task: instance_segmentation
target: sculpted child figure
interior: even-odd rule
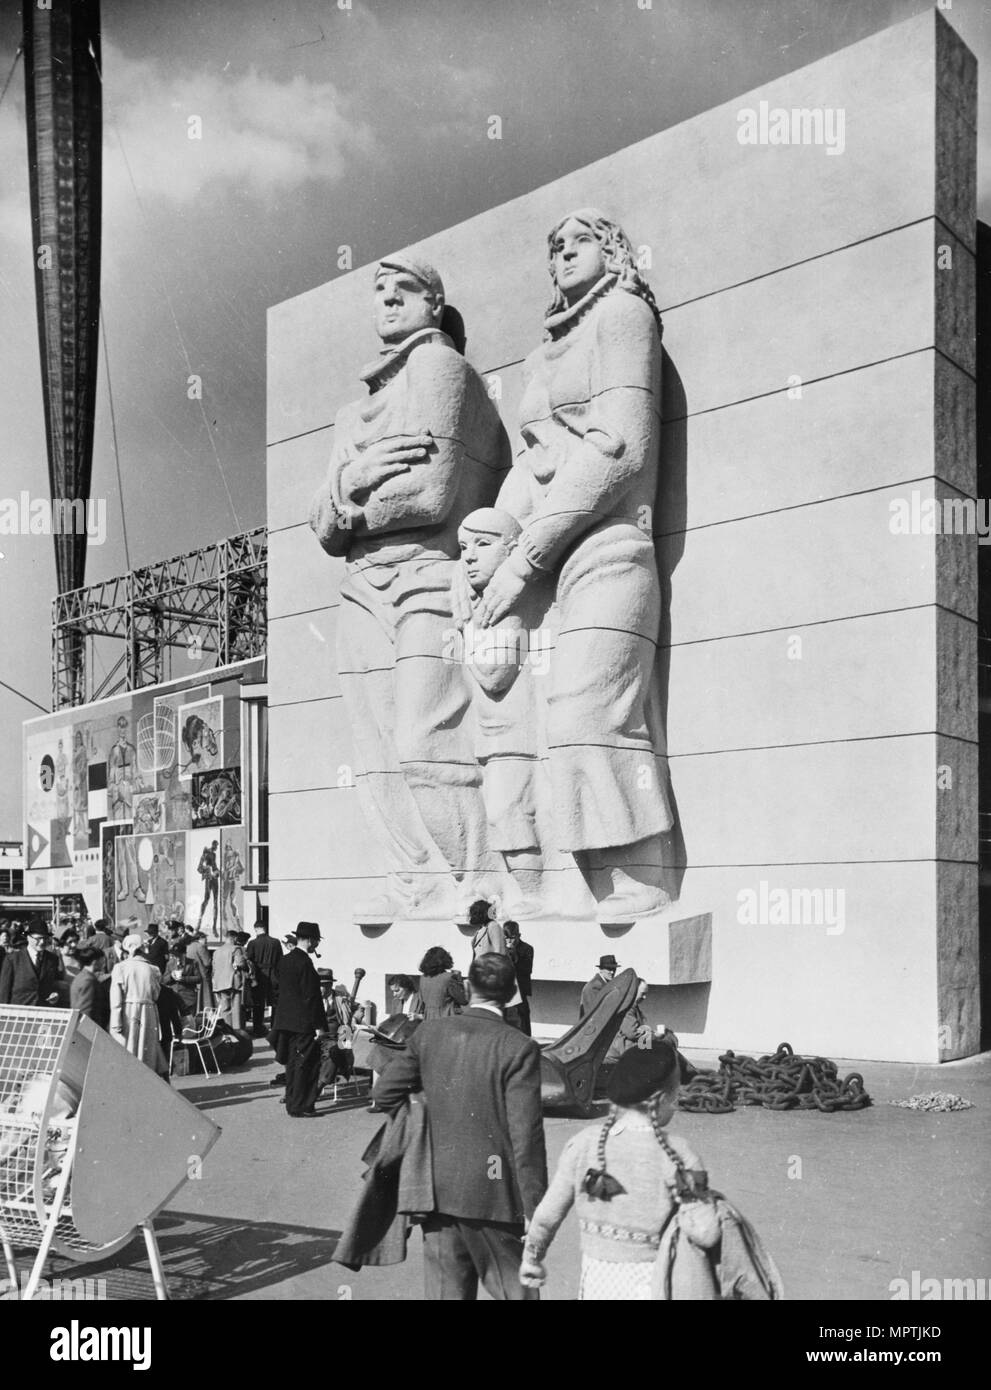
[[[571,851],[597,901],[600,921],[647,915],[667,905],[661,839],[674,823],[656,761],[664,755],[662,731],[651,716],[651,692],[661,613],[660,587],[650,523],[655,508],[659,454],[661,342],[659,314],[652,293],[637,271],[632,245],[621,228],[596,209],[582,209],[563,218],[549,234],[548,250],[553,296],[545,317],[545,340],[525,361],[520,417],[523,446],[496,503],[520,521],[521,534],[492,577],[477,608],[480,626],[494,627],[521,608],[542,583],[550,584],[557,609],[558,633],[548,679],[547,738],[557,849]]]
[[[457,526],[470,511],[492,502],[508,466],[508,440],[482,382],[441,327],[445,306],[444,288],[436,269],[405,254],[381,261],[374,280],[376,330],[384,346],[381,355],[360,373],[369,395],[338,412],[327,480],[314,499],[310,522],[324,550],[347,561],[338,620],[338,670],[354,740],[356,785],[367,819],[386,855],[387,890],[379,899],[353,905],[357,921],[453,915],[488,886],[483,874],[498,864],[487,845],[480,768],[474,756],[468,722],[470,691],[462,663],[443,658],[452,625],[451,582],[458,565]]]
[[[476,720],[476,755],[483,770],[483,791],[491,845],[501,853],[518,895],[506,905],[516,916],[533,916],[542,910],[540,896],[543,862],[537,826],[538,720],[532,671],[529,664],[529,625],[519,611],[510,612],[497,624],[483,629],[477,622],[477,610],[493,573],[512,551],[521,532],[519,522],[507,512],[491,507],[472,511],[459,526],[458,538],[462,564],[462,583],[456,586],[455,614],[463,636],[463,661],[476,686],[473,698]]]

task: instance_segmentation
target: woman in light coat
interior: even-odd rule
[[[130,934],[122,943],[124,958],[113,967],[110,984],[110,1033],[130,1052],[162,1076],[168,1076],[168,1066],[160,1045],[159,1019],[156,1003],[161,987],[162,979],[160,971],[144,958],[142,952],[142,938],[137,934]]]
[[[212,987],[224,1021],[237,1031],[242,1030],[242,988],[248,962],[240,942],[241,933],[233,929],[227,931],[224,943],[212,951]]]

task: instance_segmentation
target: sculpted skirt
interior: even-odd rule
[[[651,541],[630,524],[617,521],[592,532],[574,547],[561,568],[555,595],[560,625],[550,664],[547,733],[557,847],[570,852],[628,845],[671,829],[674,821],[656,759],[665,756],[655,669],[660,623],[660,588]]]

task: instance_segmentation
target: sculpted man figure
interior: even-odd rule
[[[366,816],[386,849],[389,887],[381,901],[354,905],[355,918],[450,916],[480,887],[475,878],[491,867],[479,770],[466,721],[470,693],[464,669],[452,651],[451,581],[458,557],[457,525],[470,511],[492,503],[509,465],[508,440],[482,382],[440,326],[446,301],[440,275],[430,266],[402,254],[381,261],[375,275],[375,324],[384,352],[360,374],[370,395],[338,412],[328,479],[313,501],[311,525],[326,552],[347,558],[338,623],[339,676],[354,738],[357,785]]]

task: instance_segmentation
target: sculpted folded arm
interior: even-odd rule
[[[355,414],[349,408],[338,416],[335,441],[327,481],[314,500],[309,521],[325,551],[333,555],[347,555],[353,536],[385,534],[444,523],[457,495],[469,406],[470,369],[458,353],[426,345],[412,353],[405,368],[405,391],[409,406],[403,430],[384,434],[361,445],[351,438]]]

